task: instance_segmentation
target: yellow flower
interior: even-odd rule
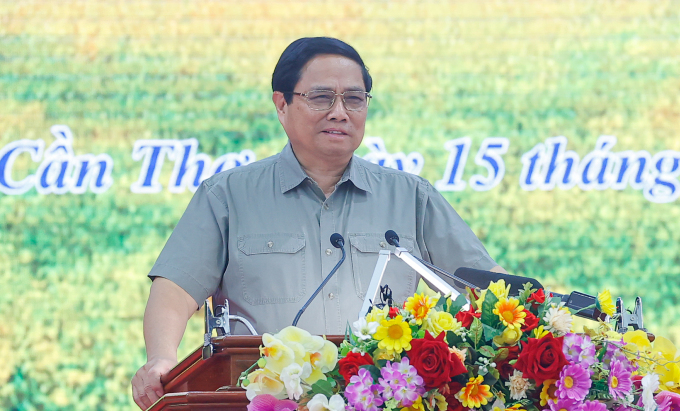
[[[332,371],[337,363],[338,359],[338,351],[337,346],[328,340],[324,340],[324,344],[319,351],[309,354],[309,361],[312,370],[310,376],[304,380],[310,385],[325,377],[324,373]]]
[[[262,337],[264,347],[260,346],[260,351],[267,359],[265,368],[270,370],[276,373],[280,373],[283,368],[295,362],[295,354],[293,350],[282,341],[268,333],[264,333]]]
[[[446,397],[438,392],[435,392],[434,396],[434,400],[437,410],[438,411],[446,411],[448,403],[447,405]],[[435,407],[431,407],[429,408],[433,408]]]
[[[462,324],[455,319],[451,313],[431,310],[424,322],[424,328],[436,337],[442,332],[449,331],[455,331],[462,327]]]
[[[534,338],[539,339],[544,337],[550,333],[549,331],[545,330],[543,325],[540,325],[540,326],[534,329]]]
[[[519,305],[519,300],[512,298],[508,299],[502,298],[496,304],[493,313],[497,315],[503,324],[507,327],[521,328],[525,321],[526,313],[523,306]]]
[[[557,398],[556,393],[557,388],[555,384],[557,380],[553,379],[548,379],[543,382],[543,384],[540,395],[540,406],[546,406],[549,400],[555,402],[556,402]]]
[[[422,401],[422,397],[418,397],[418,399],[412,403],[412,405],[408,407],[401,408],[401,411],[425,411],[423,402]]]
[[[500,347],[503,346],[513,346],[517,344],[522,336],[522,332],[520,328],[511,327],[507,327],[502,334],[493,338],[493,343]]]
[[[653,371],[659,375],[660,389],[674,392],[680,394],[680,354],[672,342],[665,337],[657,336],[653,344],[652,352],[658,363]]]
[[[403,317],[399,315],[390,320],[383,320],[374,335],[374,339],[380,341],[377,348],[382,348],[387,351],[391,351],[396,353],[400,353],[404,350],[410,350],[411,346],[410,342],[412,339],[411,330],[407,323],[403,321]]]
[[[421,325],[423,321],[427,316],[430,311],[437,303],[437,299],[428,296],[424,293],[420,294],[415,294],[413,297],[409,297],[403,307],[412,314],[417,324]]]
[[[480,384],[484,381],[482,376],[478,376],[475,378],[470,378],[469,381],[458,394],[459,399],[464,407],[471,408],[478,408],[488,403],[488,399],[493,398],[493,394],[490,392],[490,388],[488,385]]]
[[[370,312],[366,316],[366,322],[368,323],[375,322],[379,323],[387,318],[389,313],[389,308],[387,305],[381,309],[377,307],[373,306]]]
[[[373,358],[374,362],[380,360],[384,360],[393,361],[397,360],[397,354],[393,351],[389,351],[384,349],[378,348],[373,352]]]
[[[499,299],[507,299],[509,295],[510,291],[510,285],[506,285],[505,281],[502,279],[498,281],[490,283],[488,289]]]
[[[286,395],[283,382],[279,380],[278,375],[267,369],[257,369],[249,374],[247,378],[249,383],[246,389],[247,399],[252,400],[256,395],[269,394],[281,399]]]
[[[601,312],[611,316],[615,313],[615,306],[612,300],[611,294],[610,294],[609,290],[605,289],[605,290],[597,295],[597,305]]]

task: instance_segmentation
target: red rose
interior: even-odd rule
[[[388,315],[389,318],[395,318],[398,314],[399,316],[399,308],[395,307],[390,307]]]
[[[525,333],[530,331],[537,327],[539,323],[539,319],[532,313],[529,311],[525,309],[524,312],[526,313],[525,320],[524,324],[521,327],[521,331]]]
[[[513,346],[511,347],[500,347],[499,351],[503,350],[507,350],[507,356],[504,358],[496,360],[496,368],[499,372],[502,377],[507,380],[513,371],[513,366],[509,362],[518,358],[519,354],[520,348],[519,346]]]
[[[338,360],[339,368],[339,372],[343,377],[346,384],[349,384],[351,377],[358,374],[359,367],[363,365],[372,365],[374,364],[373,360],[370,355],[362,353],[357,353],[350,351],[345,358]]]
[[[552,334],[548,334],[544,337],[539,339],[529,338],[528,343],[523,345],[520,355],[514,367],[523,373],[524,378],[534,379],[537,386],[541,384],[547,379],[558,379],[561,369],[569,364],[562,351],[563,337],[555,338]]]
[[[469,328],[472,323],[474,318],[481,318],[481,313],[475,312],[474,308],[470,305],[467,311],[459,311],[455,316],[456,320],[462,323],[463,327]]]
[[[456,355],[451,353],[447,344],[444,340],[445,333],[440,333],[436,339],[430,334],[427,330],[424,338],[411,340],[411,349],[408,353],[410,363],[424,380],[424,384],[427,390],[438,388],[451,381],[452,377],[467,371],[467,369]]]
[[[536,292],[531,294],[527,300],[527,303],[535,302],[536,303],[532,305],[539,305],[543,303],[544,303],[545,299],[544,290],[540,289]]]
[[[457,382],[450,382],[448,385],[448,389],[446,386],[440,390],[441,394],[444,396],[447,403],[447,411],[465,411],[466,409],[462,404],[455,396],[463,387],[463,385]]]

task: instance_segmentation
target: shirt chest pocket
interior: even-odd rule
[[[349,233],[349,238],[351,249],[352,268],[354,279],[355,292],[359,298],[364,299],[366,291],[370,282],[381,250],[387,250],[394,251],[394,247],[387,244],[383,233],[367,233],[353,234]],[[392,292],[393,299],[396,304],[401,304],[415,292],[417,273],[395,255],[391,255],[380,285],[388,285]],[[406,235],[400,235],[400,246],[405,248],[411,253],[414,249],[414,238]]]
[[[252,305],[291,303],[299,302],[306,294],[305,249],[305,239],[303,234],[279,233],[255,234],[240,236],[238,240],[238,249],[237,258],[241,283],[245,300]]]

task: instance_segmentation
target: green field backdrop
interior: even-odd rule
[[[49,127],[61,123],[73,130],[75,155],[108,153],[115,162],[112,187],[103,193],[41,195],[34,188],[21,195],[0,195],[0,410],[115,410],[133,407],[128,381],[145,360],[141,320],[150,284],[146,275],[191,197],[191,191],[173,195],[166,188],[172,164],[163,166],[160,194],[134,194],[129,188],[138,178],[142,164],[131,157],[134,142],[141,139],[198,139],[200,151],[212,157],[251,148],[260,159],[280,151],[286,140],[271,103],[270,75],[281,51],[296,37],[322,35],[338,37],[357,47],[372,72],[375,84],[366,135],[383,137],[389,152],[421,152],[426,162],[421,175],[432,182],[441,179],[447,160],[444,142],[469,135],[473,142],[463,179],[485,171],[472,160],[484,138],[507,137],[506,176],[493,190],[446,192],[445,196],[479,236],[497,262],[512,273],[535,277],[556,291],[582,290],[593,294],[606,287],[630,304],[637,295],[644,297],[646,322],[651,331],[680,342],[680,200],[664,204],[649,202],[639,189],[524,191],[519,186],[521,155],[551,136],[565,136],[580,157],[593,150],[599,135],[617,135],[617,150],[680,151],[680,2],[674,1],[315,1],[11,0],[0,0],[0,148],[20,139],[54,141]],[[202,321],[197,315],[190,323],[179,351],[182,357],[202,343]],[[16,161],[12,176],[16,181],[36,171],[38,165],[25,152]]]

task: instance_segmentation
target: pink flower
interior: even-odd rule
[[[680,394],[674,392],[668,391],[662,391],[656,395],[655,399],[659,406],[658,409],[660,411],[680,411]]]
[[[588,393],[592,383],[589,372],[579,364],[572,364],[563,368],[560,373],[559,379],[556,383],[557,390],[556,394],[558,398],[568,398],[579,401],[582,401]]]
[[[586,401],[583,408],[583,411],[607,411],[607,407],[606,404],[599,401]]]
[[[297,402],[290,400],[279,400],[273,396],[269,394],[256,395],[252,400],[247,406],[247,411],[292,411],[297,409]]]
[[[631,391],[633,383],[632,384],[631,372],[629,368],[622,362],[615,358],[610,362],[610,371],[608,385],[609,383],[609,394],[615,399],[624,399]]]
[[[569,411],[583,411],[584,406],[583,402],[570,399],[566,398],[558,398],[556,402],[548,401],[549,406],[551,411],[560,411],[564,410]]]

